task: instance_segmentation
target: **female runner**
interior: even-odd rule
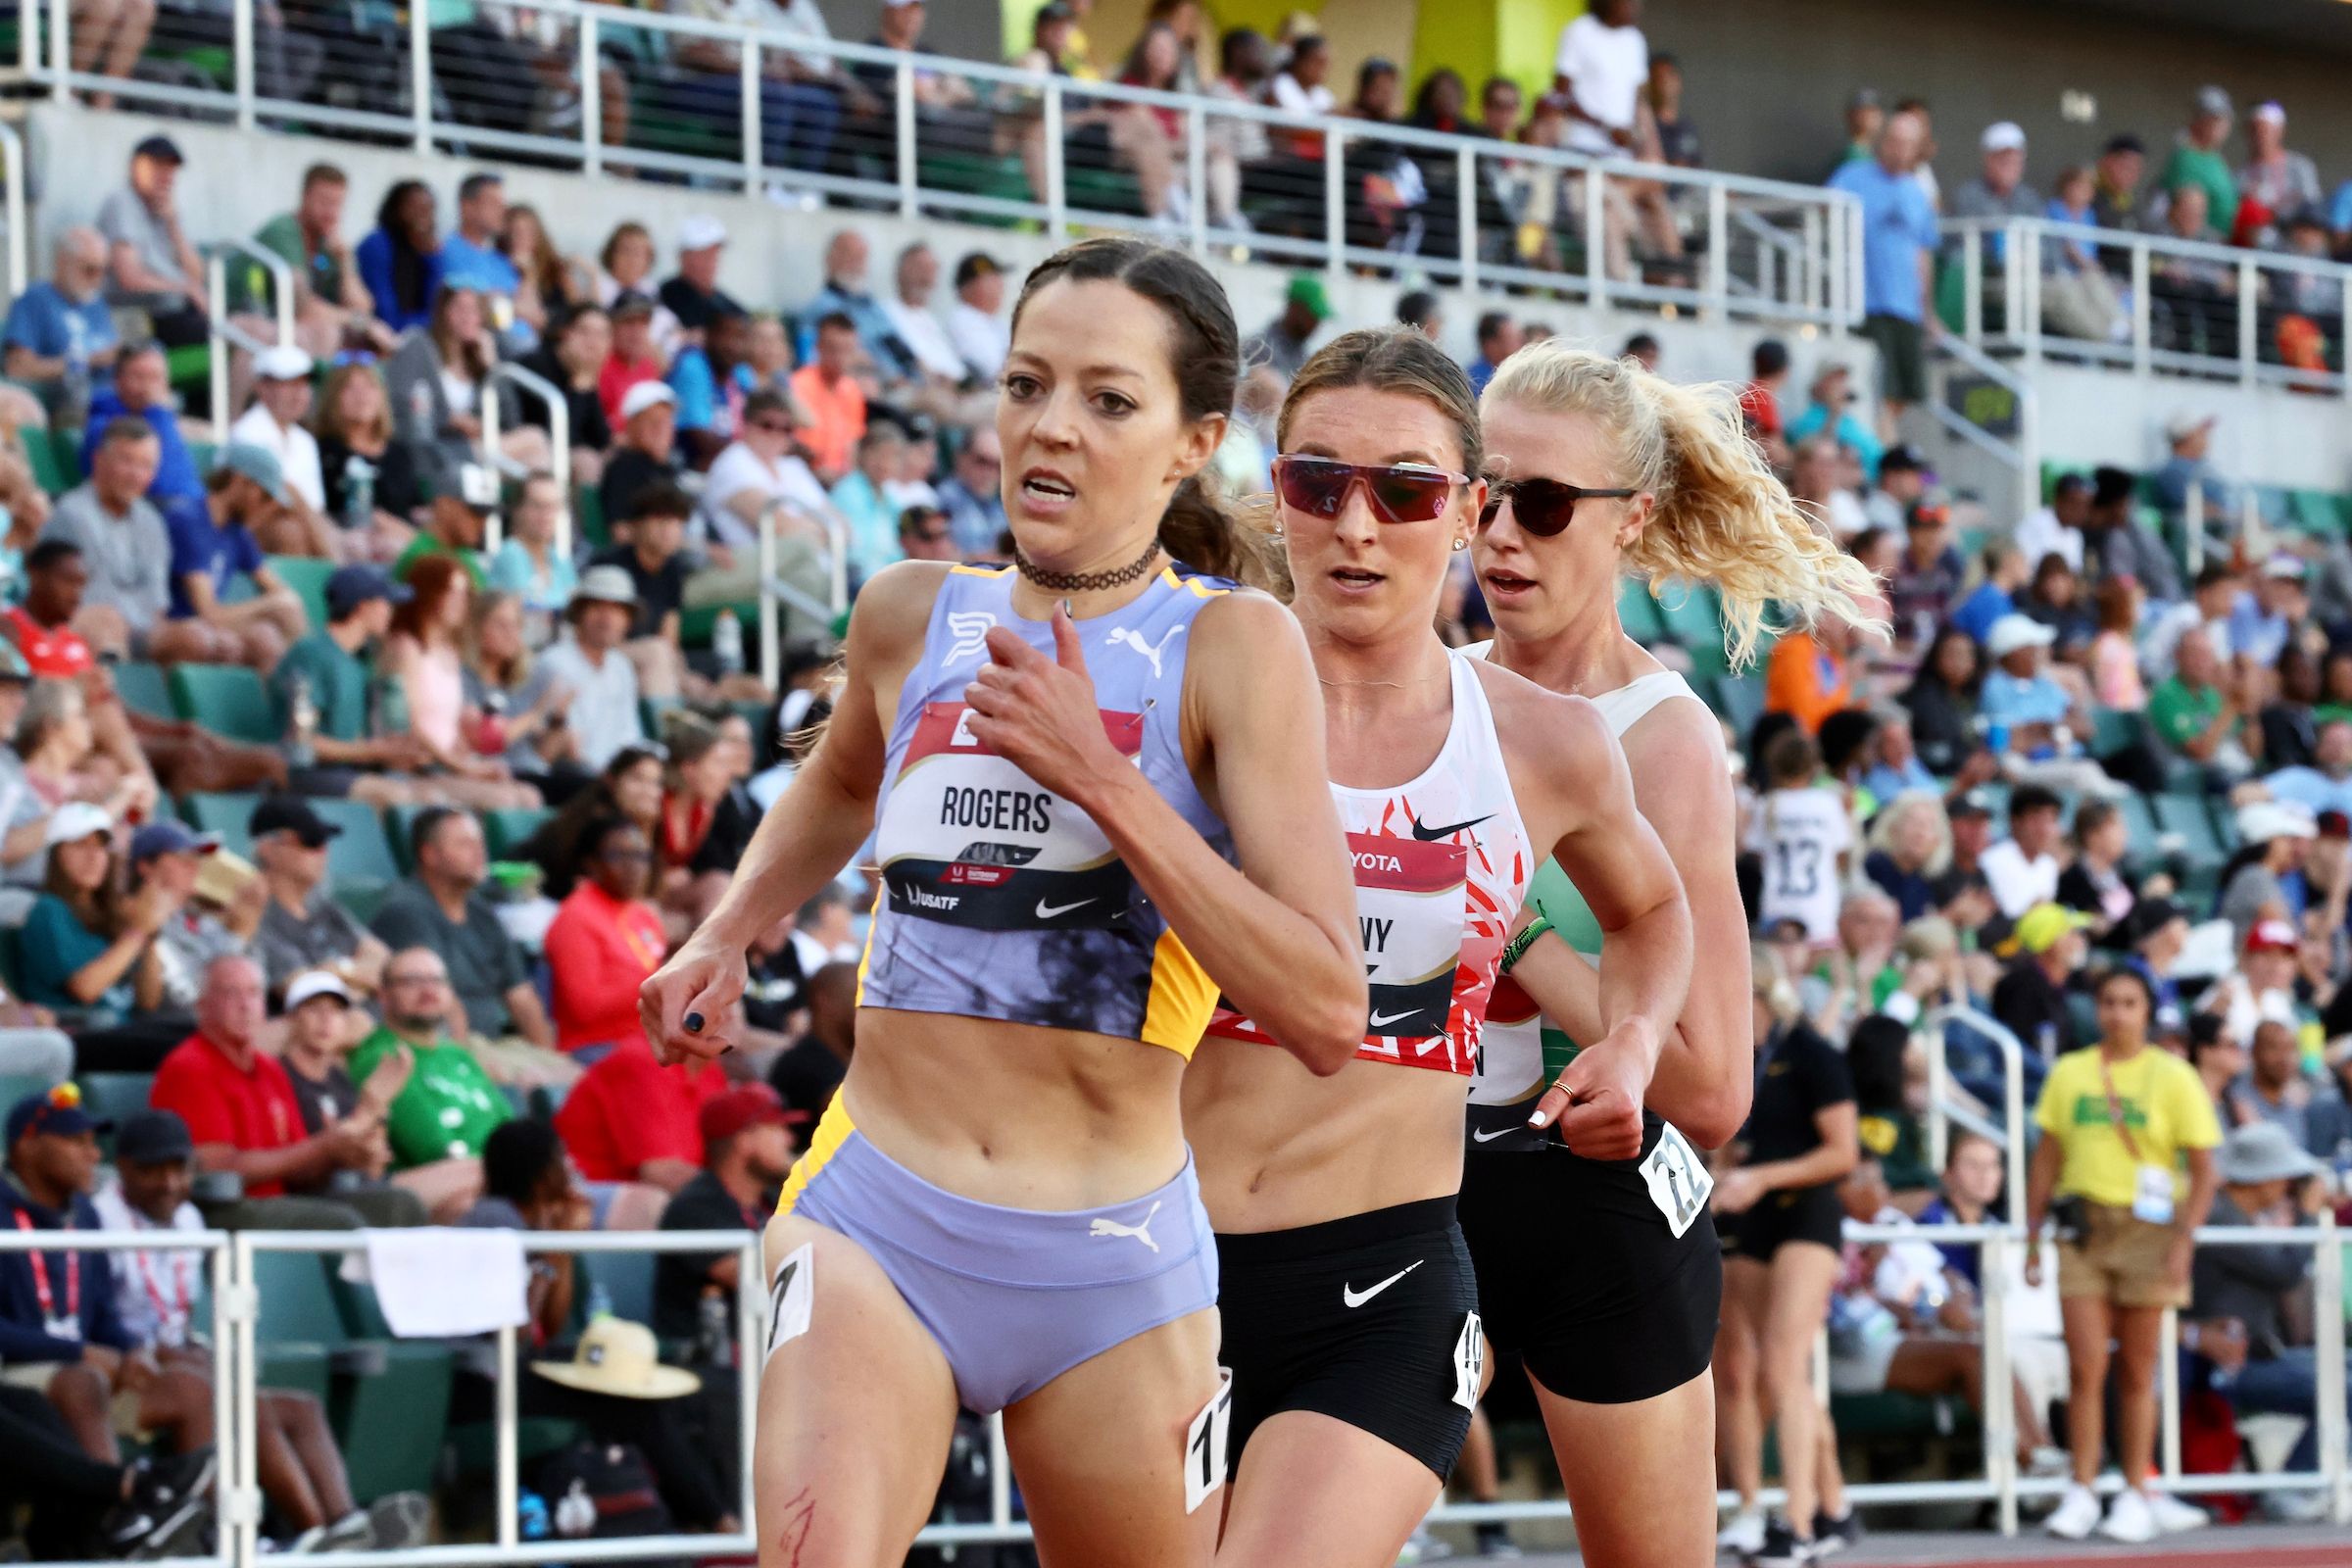
[[[1323,687],[1332,785],[1354,862],[1359,937],[1372,987],[1355,1062],[1321,1079],[1278,1050],[1238,1000],[1218,1013],[1185,1082],[1185,1115],[1217,1237],[1224,1361],[1235,1373],[1231,1445],[1236,1473],[1217,1562],[1251,1568],[1387,1568],[1429,1508],[1460,1449],[1478,1395],[1483,1348],[1468,1254],[1452,1217],[1463,1166],[1461,1119],[1487,1000],[1537,859],[1554,852],[1611,936],[1594,1002],[1615,1060],[1639,1064],[1638,1077],[1567,1112],[1570,1137],[1638,1147],[1642,1087],[1682,1004],[1691,968],[1688,912],[1666,853],[1635,807],[1630,778],[1596,710],[1447,650],[1432,628],[1452,553],[1466,548],[1483,496],[1476,405],[1462,370],[1418,331],[1394,328],[1348,331],[1315,354],[1295,378],[1278,419],[1275,494],[1301,623]]]
[[[764,1568],[865,1568],[900,1561],[929,1511],[958,1407],[1004,1412],[1005,1438],[1046,1565],[1201,1565],[1211,1554],[1216,1515],[1197,1475],[1218,1430],[1216,1262],[1180,1124],[1179,1077],[1222,989],[1316,1072],[1338,1072],[1359,1041],[1366,1004],[1343,837],[1325,785],[1320,701],[1303,639],[1280,604],[1194,566],[1239,571],[1257,537],[1211,508],[1192,480],[1218,447],[1238,369],[1237,332],[1221,289],[1195,261],[1142,242],[1098,239],[1065,249],[1033,271],[1016,307],[998,417],[1017,565],[994,570],[912,563],[878,573],[858,599],[848,636],[847,681],[822,742],[763,822],[716,911],[642,992],[647,1033],[670,1054],[716,1054],[737,1035],[747,946],[832,877],[873,830],[883,885],[863,967],[858,1047],[849,1076],[794,1172],[765,1238],[776,1319],[763,1382],[756,1471]]]
[[[1709,1361],[1721,1300],[1721,1266],[1698,1146],[1720,1146],[1740,1126],[1752,1090],[1747,930],[1736,883],[1733,796],[1715,717],[1619,626],[1614,596],[1623,570],[1719,589],[1736,666],[1751,658],[1770,601],[1807,621],[1831,612],[1858,616],[1874,582],[1796,508],[1749,441],[1728,394],[1676,386],[1632,365],[1549,340],[1513,354],[1483,396],[1489,487],[1474,562],[1498,632],[1489,657],[1548,690],[1592,698],[1624,747],[1639,806],[1669,850],[1690,900],[1698,963],[1679,1026],[1666,1040],[1645,1097],[1645,1130],[1638,1159],[1599,1158],[1526,1130],[1529,1103],[1582,1098],[1618,1073],[1592,963],[1603,936],[1575,889],[1549,865],[1539,870],[1529,901],[1540,936],[1493,1004],[1473,1099],[1459,1218],[1477,1269],[1481,1312],[1494,1344],[1521,1353],[1538,1395],[1589,1564],[1690,1567],[1713,1558],[1713,1420]],[[1542,988],[1543,1016],[1520,988]]]

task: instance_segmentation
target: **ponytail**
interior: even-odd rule
[[[1213,472],[1206,470],[1179,484],[1157,528],[1160,545],[1174,560],[1202,572],[1227,577],[1288,599],[1288,568],[1279,542],[1266,523],[1227,505]]]
[[[1485,408],[1510,403],[1544,412],[1589,414],[1605,427],[1619,466],[1618,481],[1651,493],[1655,503],[1646,524],[1622,553],[1626,568],[1647,579],[1653,598],[1671,581],[1712,584],[1721,594],[1726,652],[1734,670],[1751,663],[1764,635],[1783,629],[1767,615],[1775,604],[1802,626],[1836,615],[1866,629],[1883,629],[1877,579],[1790,497],[1745,430],[1735,390],[1724,384],[1682,386],[1619,360],[1547,339],[1515,352],[1497,371],[1483,400]]]

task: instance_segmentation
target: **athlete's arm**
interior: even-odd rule
[[[1736,1167],[1718,1185],[1717,1206],[1728,1212],[1742,1212],[1769,1192],[1808,1188],[1842,1180],[1859,1161],[1857,1104],[1849,1099],[1816,1109],[1812,1117],[1820,1144],[1814,1149],[1793,1158]]]
[[[747,978],[745,954],[756,939],[808,900],[845,865],[871,830],[883,773],[887,739],[878,704],[878,682],[905,669],[919,647],[944,571],[933,564],[904,563],[880,571],[860,592],[847,632],[845,684],[819,745],[762,819],[716,908],[640,990],[640,1019],[659,1058],[715,1057],[731,1048],[742,1027],[740,998]]]
[[[1336,1072],[1351,1058],[1364,1031],[1368,990],[1354,920],[1354,890],[1343,833],[1328,788],[1319,691],[1302,636],[1286,609],[1261,595],[1233,593],[1204,608],[1192,623],[1183,701],[1214,765],[1217,803],[1235,842],[1241,865],[1228,864],[1105,738],[1075,628],[1058,606],[1053,620],[1057,655],[1051,660],[1003,627],[988,634],[992,660],[967,691],[974,736],[1090,814],[1177,936],[1231,1002],[1320,1075]]]

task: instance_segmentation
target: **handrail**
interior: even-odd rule
[[[270,347],[229,320],[226,293],[226,259],[231,253],[261,264],[270,276],[278,344],[294,344],[294,273],[281,256],[249,240],[230,236],[207,245],[205,258],[210,352],[207,359],[212,418],[223,437],[238,413],[229,407],[229,357],[222,348],[240,348],[252,354]]]
[[[1945,1167],[1947,1136],[1944,1106],[1950,1070],[1945,1057],[1944,1028],[1951,1022],[1961,1022],[1992,1041],[2003,1056],[2005,1150],[2007,1189],[2016,1203],[2026,1191],[2026,1121],[2023,1081],[2024,1047],[2011,1030],[1995,1019],[1965,1004],[1948,1004],[1924,1013],[1912,1029],[1913,1038],[1925,1039],[1928,1069],[1927,1140],[1930,1165],[1938,1172]]]
[[[541,375],[511,360],[493,361],[482,391],[480,417],[484,461],[496,468],[521,469],[520,464],[509,465],[499,451],[500,416],[495,384],[504,379],[540,400],[549,413],[550,469],[565,501],[557,523],[555,549],[560,559],[570,560],[572,545],[571,489],[571,452],[568,410],[565,395]],[[503,509],[494,508],[485,525],[484,551],[494,553],[503,541]]]
[[[780,538],[777,525],[778,514],[793,510],[782,497],[771,499],[760,514],[758,547],[759,579],[761,589],[759,605],[760,664],[761,681],[771,693],[777,690],[781,669],[782,640],[782,609],[787,605],[829,626],[848,607],[848,532],[846,520],[830,508],[812,520],[825,530],[828,554],[828,602],[820,602],[778,575]]]
[[[29,237],[26,226],[25,157],[23,137],[14,125],[0,122],[0,176],[5,176],[6,267],[6,280],[11,300],[22,296],[29,283]]]
[[[2038,402],[2034,385],[1962,336],[1939,330],[1934,334],[1935,349],[2007,390],[2017,402],[2018,435],[2014,445],[1979,426],[1939,399],[1931,406],[1937,422],[2013,468],[2017,488],[2018,517],[2022,519],[2039,505],[2039,460]]]

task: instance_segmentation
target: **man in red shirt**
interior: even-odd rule
[[[584,1179],[593,1182],[641,1182],[674,1194],[702,1169],[706,1152],[699,1119],[703,1105],[730,1089],[725,1073],[714,1060],[667,1066],[659,1065],[641,1032],[599,1060],[569,1093],[556,1118],[557,1129]]]
[[[1788,378],[1790,362],[1787,346],[1778,339],[1767,338],[1756,344],[1751,357],[1752,378],[1740,395],[1740,407],[1748,435],[1764,449],[1769,461],[1777,467],[1786,467],[1790,460],[1779,399],[1780,390]]]
[[[150,1088],[150,1104],[178,1114],[190,1130],[200,1170],[236,1172],[244,1181],[245,1200],[213,1219],[223,1228],[330,1229],[425,1224],[428,1216],[414,1193],[379,1184],[325,1199],[290,1196],[289,1191],[322,1187],[339,1170],[368,1172],[382,1168],[383,1125],[362,1113],[340,1119],[316,1136],[309,1136],[286,1068],[257,1049],[266,1014],[264,976],[258,962],[240,954],[217,957],[207,968],[196,1007],[197,1032],[167,1055]]]

